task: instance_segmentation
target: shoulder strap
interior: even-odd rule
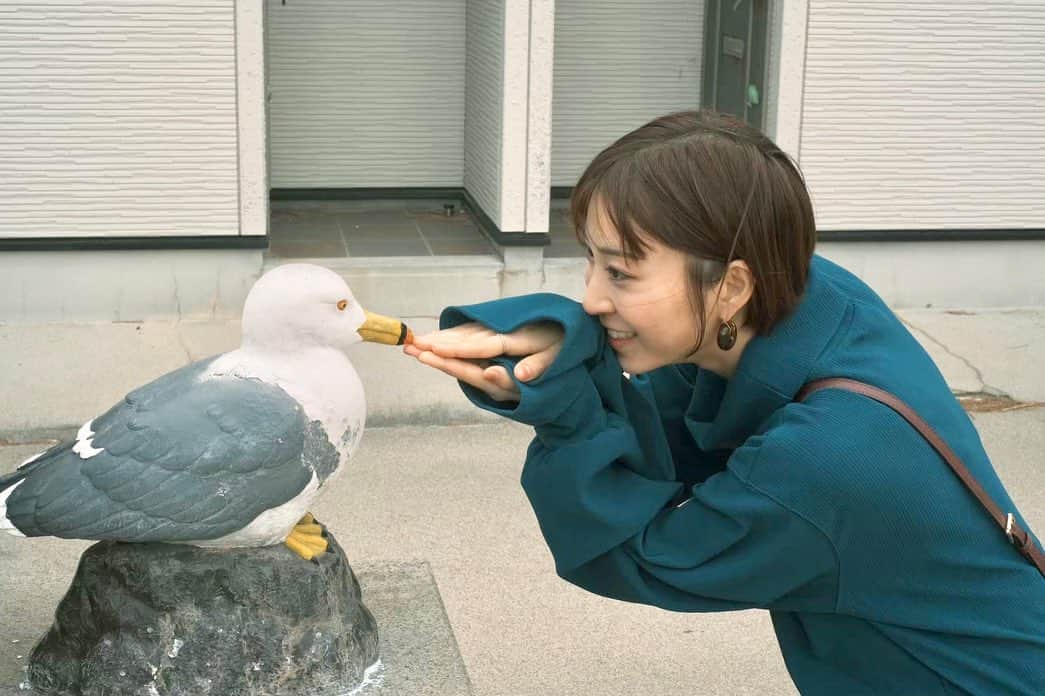
[[[1009,540],[1026,559],[1036,566],[1040,573],[1045,577],[1045,554],[1036,544],[1029,532],[1021,527],[1012,512],[1004,513],[983,488],[952,449],[944,441],[913,409],[893,394],[872,385],[860,381],[842,378],[829,378],[811,382],[805,385],[796,397],[796,401],[802,401],[814,392],[830,388],[846,390],[866,396],[890,407],[909,422],[929,443],[940,455],[1003,531]]]

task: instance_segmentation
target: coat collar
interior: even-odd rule
[[[697,444],[704,450],[734,449],[755,433],[771,414],[791,401],[806,382],[824,375],[816,375],[816,363],[846,316],[847,298],[829,278],[835,266],[817,255],[813,260],[805,292],[796,309],[775,327],[771,334],[754,338],[746,347],[733,377],[726,380],[706,370],[700,370],[695,381],[693,398],[687,411],[687,425]]]

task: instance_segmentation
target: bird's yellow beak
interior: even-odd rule
[[[413,334],[406,324],[398,320],[364,310],[366,320],[358,330],[364,341],[393,345],[411,344],[414,338]]]

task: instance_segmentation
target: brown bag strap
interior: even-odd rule
[[[1045,554],[1036,544],[1030,533],[1021,527],[1011,512],[1003,513],[955,453],[932,428],[908,405],[891,393],[860,381],[842,378],[829,378],[811,382],[805,385],[796,397],[796,401],[802,401],[814,392],[830,388],[847,390],[866,396],[888,406],[905,418],[929,443],[940,455],[1004,532],[1008,539],[1025,558],[1035,565],[1045,578]]]

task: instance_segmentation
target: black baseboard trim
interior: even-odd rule
[[[1014,229],[934,229],[912,230],[833,230],[817,232],[818,241],[825,242],[942,242],[965,241],[1034,241],[1045,240],[1045,228],[1018,228]]]
[[[456,200],[468,207],[480,231],[494,243],[506,247],[526,246],[526,247],[550,245],[550,235],[546,233],[536,233],[501,231],[485,213],[468,190],[463,187],[372,187],[370,188],[275,188],[270,190],[270,201],[364,200],[388,200],[392,199],[417,200]]]
[[[268,249],[269,239],[267,235],[242,236],[174,236],[152,237],[73,237],[51,238],[0,238],[0,252],[13,251],[110,251],[191,250],[241,250]]]
[[[503,247],[523,247],[546,246],[550,244],[550,235],[546,233],[508,232],[500,230],[486,214],[468,191],[462,187],[462,194],[465,205],[469,208],[480,230],[493,242]]]
[[[422,200],[433,199],[446,199],[463,200],[462,188],[458,187],[367,187],[363,188],[270,188],[270,201],[307,201],[330,200],[369,200],[414,199]]]

